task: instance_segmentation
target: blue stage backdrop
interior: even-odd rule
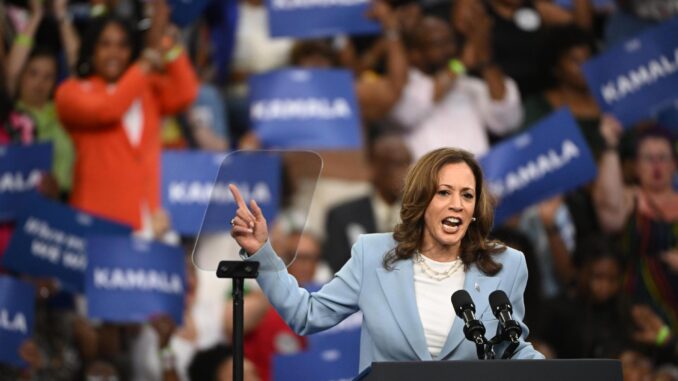
[[[355,95],[353,76],[348,71],[335,69],[287,69],[254,76],[250,80],[250,117],[253,128],[265,147],[301,149],[355,149],[361,147],[361,137],[360,133],[361,119]]]
[[[577,187],[596,178],[596,165],[590,150],[579,129],[569,109],[560,109],[536,124],[524,133],[498,144],[488,153],[479,159],[490,190],[498,199],[499,203],[495,215],[495,223],[500,224],[507,218],[529,206]]]
[[[673,107],[673,103],[677,99],[676,90],[678,86],[678,28],[678,17],[643,32],[639,35],[607,50],[602,54],[586,62],[582,67],[590,88],[602,109],[615,115],[625,126],[629,126],[643,119],[655,117],[667,108]]]
[[[35,309],[35,290],[32,285],[6,275],[0,275],[0,363],[6,364],[18,367],[25,367],[27,364],[19,357],[19,348],[24,341],[32,337],[33,333]]]
[[[59,280],[64,289],[71,292],[82,292],[84,288],[84,274],[87,263],[86,248],[89,234],[97,234],[130,235],[132,230],[130,227],[90,215],[63,204],[51,201],[37,196],[28,196],[25,208],[19,212],[19,221],[3,258],[3,266],[14,271],[40,277],[53,277]]]
[[[87,250],[89,261],[85,278],[85,285],[89,318],[112,322],[144,322],[152,317],[164,314],[171,316],[178,325],[182,324],[186,283],[186,262],[181,248],[133,237],[96,236],[89,239]]]
[[[22,204],[21,199],[25,194],[35,193],[43,172],[50,173],[52,165],[52,146],[50,142],[30,145],[8,145],[0,146],[0,221],[15,219],[17,210]]]

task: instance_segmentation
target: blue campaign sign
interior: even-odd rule
[[[3,257],[3,265],[9,269],[22,273],[40,277],[53,277],[59,280],[65,289],[72,292],[82,292],[84,288],[84,274],[87,263],[86,250],[88,234],[99,234],[128,235],[132,233],[130,227],[92,216],[63,204],[53,202],[38,196],[30,196],[30,201],[26,203],[26,207],[18,213],[19,221]]]
[[[165,151],[162,155],[162,205],[169,213],[173,228],[178,232],[184,235],[196,235],[198,232],[213,191],[219,168],[226,154],[217,154],[200,151]],[[227,184],[218,184],[219,188],[217,192],[227,191]],[[220,198],[214,202],[219,202]]]
[[[211,0],[168,0],[168,4],[171,10],[170,18],[173,23],[180,27],[184,27],[187,26],[196,20],[202,13],[209,4]]]
[[[678,85],[678,38],[678,17],[646,31],[637,36],[611,48],[602,54],[584,63],[582,68],[590,89],[604,111],[614,114],[626,127],[645,118],[653,117],[671,104],[677,98],[676,89]]]
[[[343,332],[321,335],[317,334],[309,336],[309,351],[288,355],[280,355],[274,356],[273,368],[275,381],[311,380],[321,381],[351,380],[358,375],[360,346],[360,329]]]
[[[591,4],[592,4],[595,9],[607,10],[611,10],[616,8],[615,0],[592,0]],[[574,7],[573,0],[555,0],[554,2],[555,4],[568,9],[572,9]]]
[[[282,170],[281,158],[277,152],[255,151],[237,151],[226,156],[220,165],[217,176],[210,181],[196,180],[182,183],[168,184],[176,189],[170,189],[168,201],[177,205],[172,210],[179,212],[186,211],[187,215],[195,216],[198,212],[189,212],[189,208],[199,208],[204,215],[201,219],[200,232],[209,234],[230,231],[231,227],[229,221],[236,213],[237,205],[228,187],[231,182],[237,186],[245,200],[255,199],[268,220],[273,221],[277,215],[281,198]],[[187,178],[190,174],[184,174]],[[177,219],[183,218],[177,215]],[[187,204],[182,206],[177,204]]]
[[[89,261],[85,278],[85,289],[89,318],[112,322],[146,322],[149,318],[163,314],[171,316],[178,325],[182,323],[186,283],[186,264],[183,251],[179,248],[135,237],[94,236],[89,239],[87,252]]]
[[[0,344],[0,363],[6,364],[19,367],[23,367],[27,365],[19,356],[19,348],[24,341],[31,338],[34,324],[35,306],[35,290],[32,285],[8,276],[0,275]]]
[[[0,146],[0,221],[15,218],[17,206],[21,204],[19,201],[23,195],[30,193],[34,193],[43,173],[50,171],[52,166],[52,146],[49,142],[40,144],[26,145],[15,145],[15,144]]]
[[[297,38],[324,37],[339,35],[377,34],[382,29],[378,23],[369,19],[367,15],[371,0],[266,0],[267,5],[270,34],[273,37],[293,37]]]
[[[480,159],[490,191],[498,198],[499,204],[495,212],[495,221],[498,225],[507,218],[527,207],[540,201],[572,189],[593,179],[596,175],[596,164],[590,150],[569,109],[560,109],[538,123],[525,132],[497,145]]]
[[[265,147],[308,149],[354,149],[361,147],[360,115],[356,100],[352,76],[347,70],[323,69],[306,70],[302,69],[286,69],[253,76],[250,80],[250,118],[253,128]]]

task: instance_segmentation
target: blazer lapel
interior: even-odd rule
[[[468,292],[472,299],[476,308],[475,315],[476,319],[480,319],[483,314],[489,307],[489,295],[492,291],[496,290],[500,280],[498,276],[491,277],[484,274],[473,264],[466,273],[464,284],[464,289]],[[463,320],[456,316],[450,332],[444,345],[438,357],[436,358],[445,358],[462,343],[465,338],[463,331],[464,324]],[[490,338],[494,336],[494,332],[486,332],[486,337]]]
[[[396,262],[393,270],[389,271],[383,268],[377,269],[377,276],[391,311],[401,330],[413,350],[421,360],[432,360],[431,356],[427,346],[423,327],[418,312],[415,295],[413,269],[411,260],[402,260]]]

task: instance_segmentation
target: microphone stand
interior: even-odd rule
[[[514,354],[520,343],[518,338],[513,337],[509,336],[499,325],[498,331],[495,337],[490,340],[490,345],[495,345],[501,343],[502,341],[506,341],[510,342],[510,343],[502,355],[501,359],[511,359]]]
[[[233,283],[233,288],[232,292],[233,300],[233,361],[233,381],[243,381],[244,373],[244,343],[243,339],[244,333],[244,279],[249,278],[256,278],[258,275],[259,262],[233,261],[220,261],[216,272],[217,278],[231,278]]]

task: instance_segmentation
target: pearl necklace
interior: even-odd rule
[[[419,250],[417,250],[413,259],[415,263],[417,263],[426,275],[430,278],[439,281],[443,280],[449,277],[455,273],[459,269],[463,266],[463,261],[459,258],[455,259],[447,270],[440,272],[433,269],[427,264],[425,259]]]

